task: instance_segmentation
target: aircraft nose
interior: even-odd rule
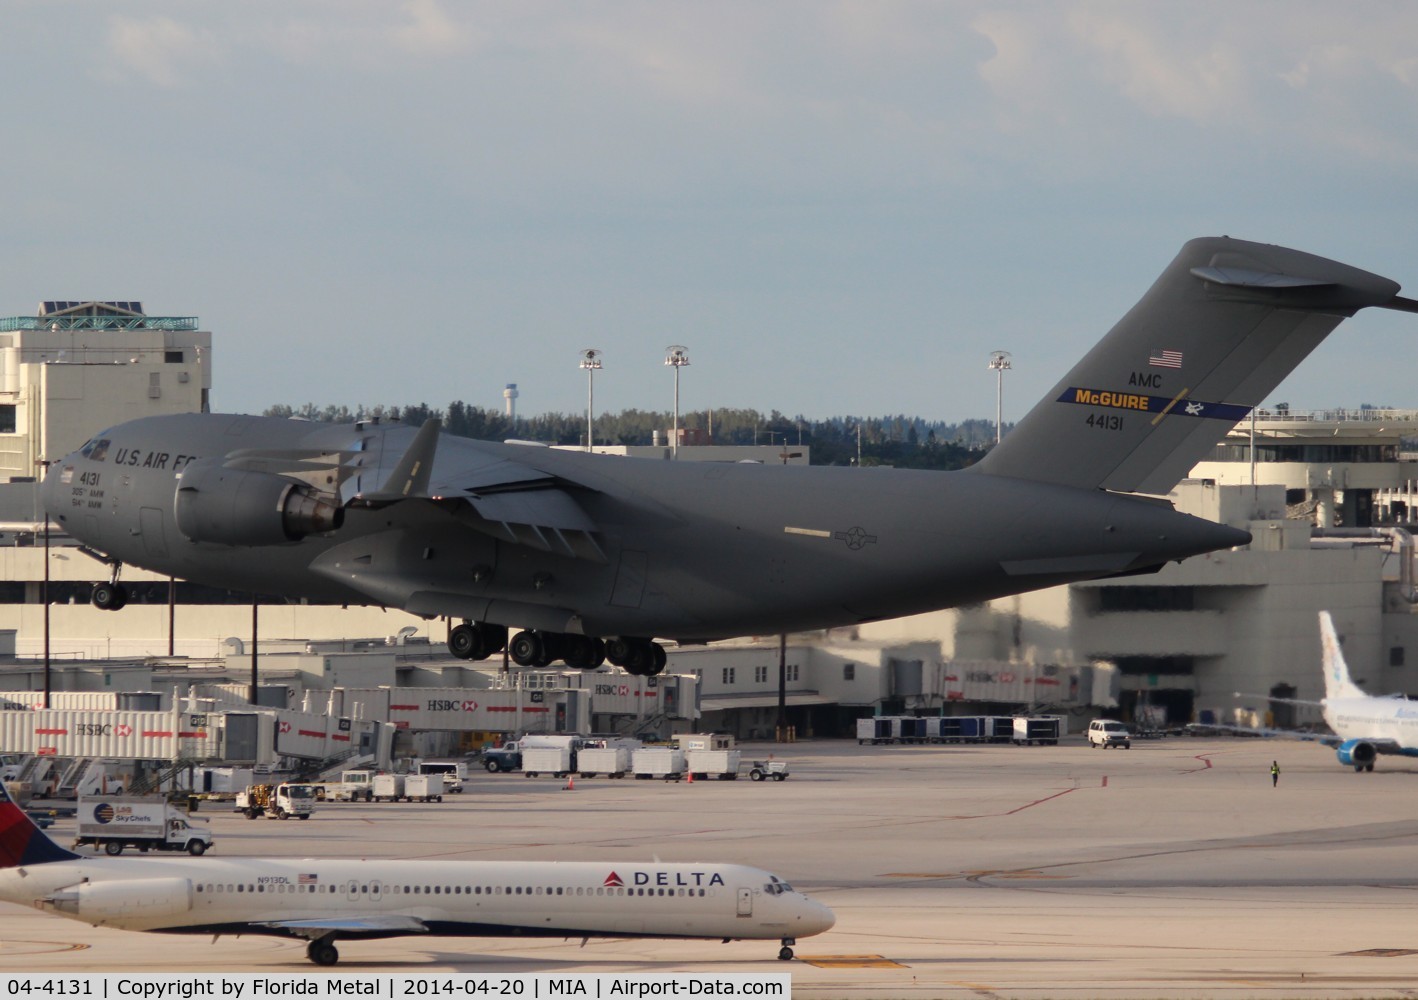
[[[811,899],[804,899],[802,911],[799,916],[800,928],[797,932],[798,936],[809,936],[822,933],[832,928],[836,921],[834,912],[829,908]]]

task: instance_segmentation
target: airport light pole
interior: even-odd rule
[[[581,351],[581,359],[579,367],[587,371],[588,379],[587,428],[587,438],[586,451],[591,452],[593,445],[593,383],[594,373],[602,368],[601,351],[595,348],[586,348]]]
[[[679,440],[679,379],[680,369],[690,363],[687,352],[687,348],[682,345],[670,345],[666,350],[665,365],[674,367],[674,414],[672,435],[672,454],[676,459]]]
[[[1005,351],[996,351],[992,353],[988,367],[996,372],[997,376],[996,440],[997,445],[1002,441],[1002,385],[1003,373],[1012,368],[1012,353]]]

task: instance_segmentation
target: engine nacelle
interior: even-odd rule
[[[343,508],[302,482],[268,473],[229,469],[214,461],[192,463],[180,474],[173,508],[177,528],[188,540],[236,546],[254,546],[282,544],[339,528],[343,520]]]
[[[1339,745],[1336,752],[1338,759],[1341,764],[1359,769],[1371,766],[1377,757],[1376,747],[1372,743],[1359,739],[1350,739]]]
[[[158,878],[84,883],[54,892],[47,900],[58,911],[91,923],[119,921],[129,917],[164,917],[184,913],[193,907],[193,887],[190,879],[177,877]]]

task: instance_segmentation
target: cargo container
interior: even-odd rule
[[[79,799],[77,810],[77,838],[74,845],[100,847],[109,855],[118,855],[128,846],[139,850],[186,851],[195,856],[203,854],[212,844],[212,836],[204,821],[192,819],[184,812],[173,807],[163,798],[102,796]]]
[[[673,736],[674,743],[681,749],[687,752],[695,750],[732,750],[735,744],[733,735],[726,733],[696,733],[694,734],[677,734]]]
[[[898,725],[897,737],[901,743],[923,743],[928,741],[927,728],[928,718],[903,717],[896,721]]]
[[[722,780],[735,780],[738,776],[741,759],[741,752],[736,750],[698,749],[686,751],[686,768],[695,780],[702,780],[712,777]]]
[[[382,773],[374,775],[371,784],[372,801],[382,801],[395,802],[404,797],[406,775]]]
[[[870,743],[874,745],[894,742],[894,738],[891,717],[879,717],[863,718],[857,720],[857,738],[859,745]]]
[[[542,746],[524,748],[521,755],[521,766],[525,775],[530,778],[545,773],[565,778],[575,767],[575,750],[570,746]]]
[[[632,750],[624,747],[593,747],[577,751],[577,768],[580,777],[589,778],[601,775],[612,778],[623,778],[630,771]]]
[[[929,735],[933,741],[946,743],[979,742],[986,739],[986,721],[983,717],[969,716],[942,716],[930,720]]]
[[[684,751],[675,748],[661,747],[643,747],[632,752],[632,771],[637,779],[663,778],[667,780],[678,780],[686,771],[686,759]]]
[[[1064,720],[1057,716],[1016,716],[1013,720],[1013,742],[1017,745],[1033,745],[1037,743],[1044,745],[1056,745],[1064,731]]]
[[[445,788],[444,779],[441,774],[408,774],[404,780],[404,796],[406,801],[441,802]]]
[[[1014,737],[1014,718],[1010,716],[984,716],[985,737],[988,742],[996,743],[1011,742]]]

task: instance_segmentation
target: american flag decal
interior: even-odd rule
[[[1149,366],[1178,369],[1182,367],[1183,355],[1181,351],[1166,349],[1154,350],[1149,354]]]
[[[318,884],[318,874],[302,874],[304,873],[298,875],[298,884],[303,885]]]

